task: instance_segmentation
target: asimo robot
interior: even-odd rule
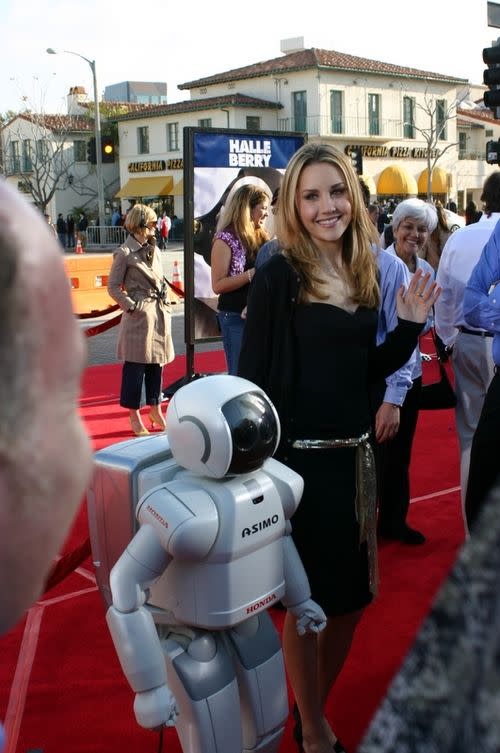
[[[249,381],[233,376],[213,375],[192,381],[174,393],[167,410],[167,435],[135,439],[96,453],[96,470],[89,494],[92,546],[100,589],[108,605],[106,619],[124,673],[135,695],[134,710],[138,724],[153,729],[175,724],[184,753],[272,753],[278,750],[288,713],[284,666],[279,637],[266,610],[280,600],[297,619],[298,632],[318,632],[327,624],[323,611],[310,597],[309,583],[291,536],[290,520],[300,501],[303,488],[302,478],[272,457],[280,438],[277,412],[263,391]]]

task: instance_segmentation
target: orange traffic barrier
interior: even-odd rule
[[[180,273],[179,262],[176,260],[174,260],[173,272],[172,279],[172,283],[175,287],[184,292],[184,284]]]
[[[112,254],[85,254],[64,259],[64,264],[70,285],[73,307],[75,314],[97,313],[104,311],[116,303],[108,294],[107,289],[109,274],[113,258]]]
[[[82,254],[84,253],[84,249],[81,242],[80,238],[78,238],[76,247],[75,252],[77,254]]]

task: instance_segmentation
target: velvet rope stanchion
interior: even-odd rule
[[[122,317],[122,312],[119,315],[107,321],[92,327],[87,328],[84,332],[85,336],[88,337],[94,336],[107,330],[117,325],[120,321]]]
[[[94,311],[77,314],[77,318],[82,319],[96,318],[102,316],[115,312],[119,309],[119,304],[114,304],[116,305],[111,306],[104,310],[98,311]]]

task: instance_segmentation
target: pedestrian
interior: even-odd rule
[[[62,213],[59,213],[56,222],[56,228],[59,241],[61,245],[64,249],[66,248],[67,232],[67,225]]]
[[[500,470],[500,343],[500,223],[498,221],[473,270],[465,290],[463,310],[466,327],[479,329],[492,335],[492,352],[495,372],[487,392],[472,442],[470,457],[469,473],[465,504],[467,524],[472,535],[472,528],[488,494],[494,486]]]
[[[277,235],[282,247],[256,274],[249,291],[247,316],[238,373],[261,386],[277,408],[283,432],[276,457],[304,477],[304,495],[292,522],[292,534],[309,579],[312,595],[325,611],[329,621],[321,637],[297,636],[294,617],[287,612],[283,632],[283,646],[288,673],[296,701],[294,735],[300,749],[308,753],[329,753],[344,750],[324,715],[325,703],[347,657],[356,626],[377,589],[375,469],[370,439],[373,420],[370,407],[369,384],[393,373],[409,359],[438,292],[434,283],[428,286],[429,276],[417,271],[406,290],[399,289],[397,303],[399,323],[382,344],[376,347],[377,311],[380,297],[376,260],[372,248],[374,230],[366,212],[358,179],[348,157],[331,145],[310,142],[299,149],[290,160],[281,183],[277,217]]]
[[[75,248],[75,222],[72,214],[68,214],[66,219],[67,233],[67,248]]]
[[[245,310],[249,287],[255,272],[255,260],[258,250],[270,236],[264,228],[265,221],[268,216],[269,198],[265,190],[252,184],[242,184],[233,194],[224,208],[214,237],[211,254],[212,287],[216,295],[219,295],[217,316],[221,331],[228,372],[233,375],[237,373],[238,362],[245,319],[242,315]]]
[[[117,357],[123,361],[120,406],[128,409],[131,428],[136,436],[147,435],[150,431],[144,426],[140,412],[142,387],[145,387],[146,402],[149,407],[148,417],[152,426],[165,429],[165,420],[161,409],[162,393],[162,366],[175,358],[171,331],[171,309],[159,251],[157,247],[155,234],[157,219],[154,209],[139,203],[128,212],[125,226],[129,234],[122,245],[114,251],[108,283],[108,293],[119,305],[123,312],[119,327],[117,346]]]
[[[397,434],[385,443],[379,466],[379,516],[378,525],[379,535],[385,539],[396,540],[408,545],[419,545],[425,543],[425,535],[409,526],[407,521],[410,499],[410,486],[409,471],[413,442],[418,418],[422,380],[421,350],[417,347],[412,370],[412,386],[407,392],[400,410],[400,422]],[[404,262],[411,276],[420,270],[434,280],[434,270],[420,255],[437,223],[437,215],[434,205],[415,198],[401,201],[395,209],[392,220],[394,243],[387,248],[387,252],[396,256]],[[433,323],[432,311],[422,333],[428,332]]]
[[[472,440],[489,386],[494,374],[494,364],[492,352],[492,333],[488,330],[466,326],[463,308],[465,289],[474,268],[500,217],[500,172],[493,172],[484,182],[481,200],[484,204],[484,212],[479,221],[458,229],[450,237],[443,250],[437,272],[436,279],[443,291],[435,307],[435,323],[436,333],[441,339],[452,362],[457,400],[455,418],[460,451],[460,478],[463,518],[466,526],[465,503],[470,455]]]

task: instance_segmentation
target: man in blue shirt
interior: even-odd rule
[[[465,504],[465,512],[469,530],[477,517],[486,496],[493,486],[500,470],[500,281],[500,222],[498,222],[486,245],[465,289],[463,310],[465,322],[470,326],[478,328],[493,335],[492,352],[495,368],[495,372],[484,401],[481,415],[472,442],[468,483]]]

